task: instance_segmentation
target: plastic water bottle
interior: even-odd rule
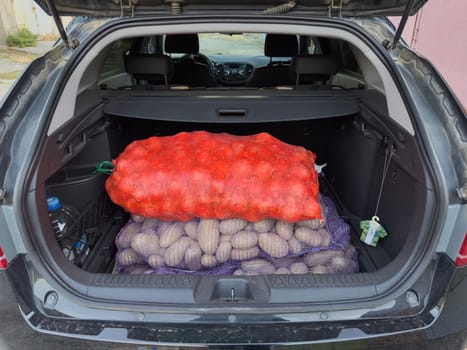
[[[60,240],[72,234],[73,225],[76,221],[79,215],[75,209],[67,206],[63,206],[60,201],[57,197],[47,197],[47,202],[49,214],[49,218],[55,232],[57,240]]]

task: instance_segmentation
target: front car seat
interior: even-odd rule
[[[197,34],[175,34],[165,36],[165,52],[169,54],[184,54],[186,55],[176,62],[174,59],[174,76],[171,82],[175,84],[180,84],[187,85],[191,87],[213,87],[218,86],[217,82],[211,71],[207,65],[194,60],[193,56],[199,54],[199,40]]]
[[[257,87],[270,87],[280,85],[291,85],[295,84],[295,77],[289,69],[289,65],[281,64],[275,64],[273,61],[273,57],[281,57],[292,58],[298,55],[299,51],[298,40],[296,35],[276,34],[267,34],[265,39],[264,54],[270,58],[270,63],[265,67],[261,67],[255,70],[253,76],[250,80],[247,85]]]

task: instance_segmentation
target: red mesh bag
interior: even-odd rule
[[[224,219],[229,218],[240,218],[250,221],[257,221],[267,218],[281,219],[291,222],[322,217],[318,197],[319,191],[317,174],[314,168],[315,155],[304,148],[283,143],[269,134],[264,133],[248,136],[236,136],[224,133],[214,134],[202,131],[182,132],[174,136],[154,137],[133,142],[113,161],[115,168],[106,182],[106,189],[113,202],[121,206],[131,213],[168,221],[187,221],[195,217]]]

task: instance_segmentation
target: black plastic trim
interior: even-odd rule
[[[190,322],[154,322],[146,321],[136,318],[111,321],[74,319],[55,312],[53,318],[35,304],[35,298],[32,292],[31,270],[26,267],[28,263],[23,255],[12,261],[7,271],[10,280],[15,290],[22,315],[31,327],[40,332],[64,336],[135,343],[168,344],[212,345],[293,344],[320,343],[373,338],[423,330],[428,338],[437,338],[465,329],[467,322],[465,315],[467,305],[462,302],[467,288],[467,268],[455,268],[452,262],[444,255],[439,254],[432,278],[433,288],[428,300],[430,308],[412,316],[396,315],[384,316],[384,310],[379,314],[368,314],[366,318],[343,321],[326,320],[324,315],[320,321],[309,321],[306,313],[297,313],[293,323],[277,315],[263,315],[253,312],[241,315],[232,310],[216,315],[199,315]],[[452,306],[456,307],[458,312],[453,312]],[[450,308],[443,308],[443,303]]]

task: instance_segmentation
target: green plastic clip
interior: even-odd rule
[[[110,161],[102,161],[97,165],[95,171],[94,169],[93,174],[100,173],[106,174],[107,175],[111,175],[112,171],[115,169],[115,165]]]

